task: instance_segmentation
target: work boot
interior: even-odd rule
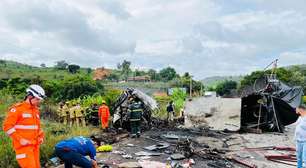
[[[136,134],[131,134],[130,137],[132,138],[136,138]]]

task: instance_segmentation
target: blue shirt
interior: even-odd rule
[[[79,137],[75,137],[70,139],[61,141],[57,144],[56,144],[55,148],[64,149],[62,148],[67,148],[71,150],[79,153],[84,156],[89,155],[91,159],[96,160],[96,150],[94,145],[91,140],[91,139],[80,136]]]
[[[298,118],[295,132],[295,140],[300,141],[306,141],[306,117],[299,117],[299,120]]]

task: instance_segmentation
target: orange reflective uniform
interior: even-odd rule
[[[40,126],[40,119],[38,107],[32,105],[26,102],[21,102],[23,103],[18,103],[12,106],[9,111],[7,116],[3,123],[3,130],[12,138],[13,144],[14,149],[16,153],[16,158],[21,168],[40,168],[39,149],[40,144],[43,142],[44,134]]]
[[[109,107],[105,105],[103,105],[99,107],[99,109],[98,114],[101,120],[101,124],[103,129],[108,127],[108,122],[110,114],[109,109]]]

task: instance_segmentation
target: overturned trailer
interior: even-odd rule
[[[255,129],[263,131],[280,132],[284,132],[284,127],[295,122],[297,120],[298,116],[295,111],[296,107],[298,107],[302,100],[303,91],[301,87],[298,86],[290,87],[277,79],[275,73],[256,80],[254,87],[254,91],[242,97],[241,106],[241,118],[240,127],[241,131],[247,131],[251,129]]]
[[[152,112],[156,109],[158,109],[158,105],[156,101],[151,97],[144,93],[136,89],[132,88],[127,88],[118,98],[114,105],[112,109],[114,112],[113,122],[113,126],[116,128],[124,128],[129,130],[130,128],[128,116],[128,111],[127,113],[129,103],[128,100],[130,96],[137,97],[143,104],[143,108],[142,122],[142,126],[149,128],[151,124],[151,118]]]

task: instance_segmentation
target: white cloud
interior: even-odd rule
[[[160,69],[171,65],[181,73],[190,72],[198,79],[213,75],[235,75],[244,74],[263,68],[274,59],[280,58],[280,64],[285,65],[300,63],[305,63],[306,41],[306,6],[304,0],[291,1],[279,0],[264,1],[260,0],[251,1],[235,0],[231,2],[224,0],[158,0],[154,1],[148,0],[127,0],[123,1],[117,0],[94,0],[90,1],[82,0],[77,1],[73,0],[62,1],[58,0],[47,1],[39,0],[2,0],[0,4],[0,58],[11,59],[31,64],[38,65],[43,62],[50,66],[56,61],[64,59],[71,63],[94,67],[102,66],[115,67],[117,63],[125,59],[130,60],[135,67]]]
[[[279,55],[279,58],[281,61],[280,65],[285,66],[289,65],[296,64],[306,63],[306,52],[284,52]]]

